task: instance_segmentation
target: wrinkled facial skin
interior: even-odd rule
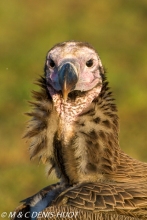
[[[90,47],[85,46],[87,45],[79,45],[78,42],[67,42],[63,45],[61,44],[54,47],[48,52],[45,65],[45,73],[48,86],[50,86],[57,92],[62,90],[62,94],[64,89],[68,89],[67,93],[69,93],[74,90],[85,91],[91,90],[93,88],[102,81],[102,64],[100,59],[96,52]],[[68,88],[67,84],[70,82],[72,85]],[[68,64],[70,67],[68,72],[67,68]],[[77,80],[74,79],[76,78]]]

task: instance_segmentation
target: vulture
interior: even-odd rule
[[[27,114],[30,118],[26,130],[25,137],[29,142],[30,158],[37,158],[44,163],[46,163],[48,175],[54,171],[60,182],[48,186],[29,198],[23,200],[21,205],[15,209],[12,219],[51,219],[77,219],[100,220],[105,219],[128,220],[147,219],[147,164],[132,158],[123,152],[119,146],[118,134],[119,130],[119,125],[116,105],[111,91],[109,87],[104,68],[98,54],[90,44],[84,42],[69,41],[61,43],[58,43],[48,51],[45,62],[44,71],[44,76],[40,77],[37,83],[40,87],[40,91],[33,91],[33,95],[34,101],[29,102],[33,110]]]

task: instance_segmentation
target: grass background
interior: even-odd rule
[[[37,88],[33,83],[36,78],[43,73],[44,62],[47,51],[56,43],[71,39],[90,42],[96,48],[107,71],[107,75],[118,107],[120,120],[120,144],[122,149],[131,156],[147,162],[147,147],[146,143],[147,129],[147,0],[101,0],[85,1],[65,0],[61,1],[55,0],[38,0],[34,1],[28,0],[6,0],[0,2],[0,103],[0,213],[4,211],[11,211],[17,206],[19,201],[31,195],[55,180],[45,178],[44,166],[29,160],[28,146],[22,138],[27,118],[22,114],[30,109],[26,101],[31,99],[31,95],[30,91]]]

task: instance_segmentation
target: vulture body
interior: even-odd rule
[[[47,54],[44,70],[44,76],[39,79],[37,83],[41,88],[40,92],[33,91],[34,102],[30,102],[33,109],[31,113],[27,113],[31,118],[25,136],[30,142],[30,154],[31,158],[37,157],[48,165],[48,175],[54,170],[61,182],[49,186],[43,189],[35,195],[24,200],[22,205],[16,209],[14,219],[18,219],[19,214],[22,213],[23,217],[29,212],[29,219],[37,219],[37,217],[32,217],[32,213],[49,212],[53,211],[55,213],[66,211],[78,212],[77,216],[69,219],[126,219],[130,220],[141,219],[147,219],[147,164],[136,160],[130,157],[120,149],[118,138],[119,126],[118,122],[117,109],[106,79],[105,73],[100,59],[94,48],[87,43],[71,41],[56,44]],[[38,215],[38,219],[49,219],[48,217],[40,218]],[[51,218],[58,219],[57,215]],[[63,215],[58,218],[62,219]]]

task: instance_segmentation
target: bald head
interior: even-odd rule
[[[103,67],[100,59],[98,55],[94,49],[87,43],[71,41],[60,43],[56,45],[51,49],[49,51],[46,58],[45,69],[45,74],[48,86],[51,88],[49,89],[58,92],[62,91],[63,98],[65,97],[67,99],[69,93],[76,90],[81,91],[88,91],[92,89],[102,82]]]

